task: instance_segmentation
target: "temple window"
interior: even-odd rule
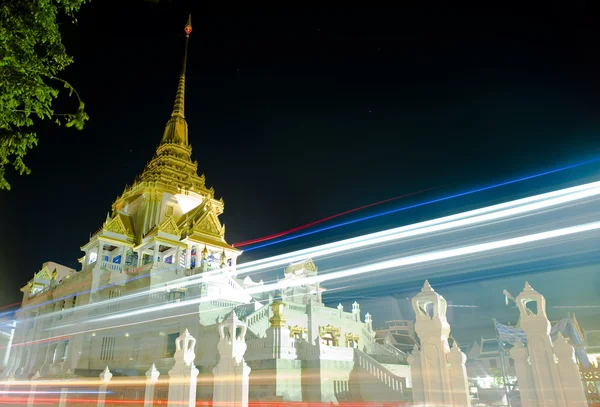
[[[91,264],[95,262],[96,262],[97,258],[97,252],[91,252],[89,258],[89,263],[87,264]]]
[[[122,256],[120,255],[113,257],[112,263],[119,264],[121,264]]]
[[[330,334],[325,334],[322,338],[322,344],[329,346],[334,346],[334,339],[332,335]]]
[[[346,340],[346,347],[351,348],[358,348],[358,346],[359,336],[355,334],[349,333],[348,332],[345,336]]]
[[[164,258],[164,263],[171,264],[173,263],[173,255],[171,255]]]
[[[176,339],[179,337],[180,333],[178,332],[176,333],[172,333],[167,335],[166,351],[164,357],[173,357],[175,353],[176,349]]]
[[[100,356],[100,360],[113,360],[114,356],[116,338],[114,337],[103,337],[102,339]]]

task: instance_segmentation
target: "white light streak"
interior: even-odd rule
[[[289,279],[281,280],[275,283],[254,287],[247,288],[248,295],[257,294],[300,285],[305,285],[347,278],[367,273],[381,271],[433,261],[454,258],[467,255],[491,251],[575,234],[600,229],[600,221],[580,225],[507,239],[468,246],[397,258],[371,264],[299,279]],[[160,305],[98,318],[89,322],[100,322],[107,321],[161,311],[169,311],[183,306],[187,306],[218,299],[217,294],[181,302]]]

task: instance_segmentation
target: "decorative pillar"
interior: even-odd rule
[[[107,365],[104,371],[99,375],[101,382],[98,395],[97,407],[104,407],[107,390],[107,388],[113,375],[112,374]]]
[[[245,342],[245,337],[247,329],[247,324],[238,319],[234,311],[232,311],[228,318],[218,325],[218,329],[220,338],[218,345],[218,349],[220,357],[219,363],[213,370],[214,378],[213,405],[216,407],[226,406],[229,407],[248,407],[249,378],[250,368],[243,359],[247,346]]]
[[[460,349],[456,341],[455,340],[450,351],[447,355],[447,362],[450,364],[449,373],[451,381],[452,395],[452,399],[455,406],[465,406],[469,405],[470,399],[466,369],[465,365],[467,358],[465,354]]]
[[[450,351],[448,340],[450,332],[450,326],[446,318],[447,302],[443,297],[435,292],[426,280],[423,288],[412,300],[412,304],[416,317],[415,329],[420,339],[421,349],[419,356],[420,362],[420,378],[422,382],[424,403],[429,405],[470,407],[470,400],[467,387],[462,387],[461,382],[467,383],[466,370],[460,368],[464,354],[457,349],[451,357],[457,367],[453,370],[449,368],[447,358]],[[450,374],[458,374],[462,377],[451,379]],[[413,359],[413,365],[416,361],[416,355]],[[411,374],[414,383],[414,375]]]
[[[340,319],[343,318],[343,310],[344,308],[342,304],[340,302],[339,305],[337,307],[339,313],[339,317]]]
[[[175,364],[169,373],[168,407],[195,407],[196,403],[196,391],[197,377],[199,372],[194,363],[196,339],[186,330],[176,340],[176,351],[174,356]]]
[[[356,322],[360,322],[360,308],[359,304],[355,301],[352,305],[352,313]]]
[[[97,259],[97,264],[100,265],[102,261],[104,261],[103,257],[104,253],[103,247],[104,245],[105,244],[101,241],[99,241]]]
[[[554,350],[558,360],[558,368],[565,399],[569,407],[584,407],[588,406],[586,394],[576,360],[573,346],[567,342],[559,332],[558,337],[554,343]]]
[[[521,403],[521,407],[537,407],[538,403],[535,388],[531,367],[529,363],[529,355],[528,351],[524,346],[520,339],[517,337],[514,347],[510,350],[510,354],[514,361],[515,372],[517,377]]]
[[[145,374],[147,379],[146,384],[144,402],[144,407],[153,407],[154,403],[155,386],[158,382],[158,377],[160,376],[160,372],[156,368],[154,363],[150,368]]]
[[[286,326],[286,320],[283,316],[283,309],[285,305],[280,299],[274,301],[271,305],[273,316],[269,318],[270,326],[266,331],[266,345],[272,347],[271,357],[274,359],[296,359],[296,349],[291,344],[291,338],[290,331]]]
[[[552,344],[549,334],[551,326],[546,314],[545,298],[526,282],[523,290],[516,298],[517,306],[520,312],[520,325],[527,336],[528,350],[533,376],[534,385],[540,405],[561,407],[566,406],[557,366],[555,362]],[[535,302],[537,312],[533,312],[526,304]]]
[[[176,260],[172,263],[175,265],[175,270],[177,270],[181,265],[181,258],[180,260],[181,254],[181,249],[178,245],[176,248],[175,259]]]
[[[417,344],[415,344],[412,351],[407,358],[410,367],[412,386],[412,391],[413,401],[416,405],[420,405],[424,403],[425,399],[422,376],[421,367],[421,357],[419,348]]]
[[[372,318],[371,314],[367,312],[365,315],[365,323],[367,324],[367,328],[369,332],[371,332],[373,331],[372,324]]]
[[[36,389],[37,385],[36,380],[41,377],[39,371],[37,371],[35,375],[31,378],[30,385],[29,395],[28,398],[27,407],[34,407],[36,403],[35,402]]]
[[[187,250],[186,248],[186,258],[185,263],[186,261],[185,267],[189,269],[192,269],[191,264],[191,254],[192,250],[191,246],[188,246]]]
[[[155,241],[154,244],[153,259],[153,263],[156,264],[158,263],[159,251],[159,243]]]

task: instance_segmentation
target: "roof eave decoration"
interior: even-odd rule
[[[192,232],[196,232],[198,233],[223,239],[225,231],[224,226],[221,225],[216,215],[211,212],[207,212],[198,222],[194,222],[194,224],[192,227]]]
[[[159,232],[175,236],[179,239],[181,236],[181,232],[172,216],[171,216],[165,220],[160,226],[159,224],[158,230]]]
[[[115,216],[114,218],[105,222],[102,228],[102,232],[106,231],[121,235],[122,235],[128,238],[133,239],[134,237],[133,233],[127,229],[122,220],[120,216]]]
[[[49,269],[46,267],[48,266],[44,266],[39,272],[34,275],[34,279],[38,279],[49,280],[51,279],[51,275]]]

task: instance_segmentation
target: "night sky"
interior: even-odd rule
[[[600,21],[577,3],[535,10],[489,9],[466,9],[429,1],[424,8],[373,9],[273,8],[217,8],[205,1],[123,1],[118,3],[94,0],[80,11],[77,27],[64,23],[65,43],[75,62],[64,75],[80,92],[91,118],[83,131],[39,125],[40,144],[25,158],[33,173],[23,178],[9,172],[13,190],[0,192],[0,226],[1,302],[7,304],[21,299],[18,289],[49,259],[78,269],[79,248],[102,224],[113,201],[151,159],[172,109],[183,51],[183,28],[190,10],[193,24],[187,74],[186,113],[193,154],[208,182],[224,200],[228,242],[232,243],[279,232],[341,211],[421,189],[443,185],[450,193],[587,159],[600,153]],[[333,239],[416,221],[406,215],[337,230],[326,237]],[[421,212],[417,217],[435,217],[481,203],[474,197],[472,202]],[[576,172],[559,181],[574,181],[592,173]],[[297,244],[304,248],[324,239],[314,236]],[[482,197],[486,204],[504,197]]]

